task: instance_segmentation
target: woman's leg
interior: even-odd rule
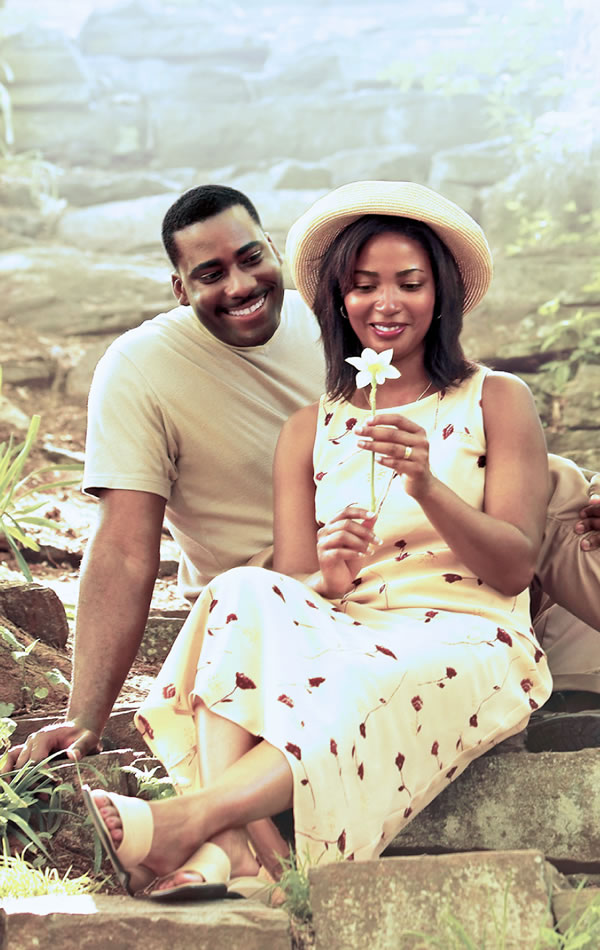
[[[194,712],[196,728],[200,782],[202,787],[208,787],[225,772],[227,768],[239,759],[257,743],[256,738],[234,723],[214,713],[199,700]],[[258,871],[258,866],[247,846],[247,836],[249,835],[260,862],[275,879],[281,875],[281,865],[279,857],[286,857],[290,851],[287,844],[270,818],[263,818],[249,824],[246,829],[229,829],[221,833],[212,840],[226,851],[232,861],[232,876],[255,875]],[[184,872],[184,879],[191,874]],[[180,883],[178,878],[173,883]]]
[[[163,801],[149,803],[153,813],[154,831],[152,847],[144,864],[159,876],[164,876],[181,866],[200,845],[229,829],[239,828],[287,809],[292,805],[293,781],[290,765],[281,751],[265,741],[261,741],[230,765],[211,785],[196,792]],[[96,790],[94,796],[115,844],[122,840],[122,826],[118,811],[100,790]],[[254,742],[254,737],[244,733]]]

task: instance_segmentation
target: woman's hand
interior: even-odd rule
[[[404,416],[393,413],[380,413],[367,420],[364,426],[354,428],[355,433],[361,437],[358,442],[359,447],[374,453],[376,462],[405,476],[405,488],[407,493],[418,501],[425,497],[431,488],[434,478],[429,465],[429,444],[425,430]]]
[[[361,561],[370,551],[370,546],[381,543],[372,530],[377,516],[356,505],[348,505],[326,524],[319,529],[317,535],[317,553],[320,571],[320,577],[315,589],[325,597],[340,598],[349,591],[361,565]]]

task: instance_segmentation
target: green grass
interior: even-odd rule
[[[55,896],[65,896],[94,893],[100,889],[102,882],[94,879],[87,874],[69,879],[68,872],[62,878],[55,868],[38,868],[29,863],[22,855],[12,856],[5,854],[0,856],[0,899],[7,898],[23,898],[50,895]]]

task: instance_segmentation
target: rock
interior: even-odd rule
[[[256,40],[254,32],[231,29],[214,30],[215,22],[223,22],[223,16],[231,22],[243,15],[240,8],[229,4],[229,9],[213,0],[198,7],[188,6],[184,13],[165,17],[163,9],[141,2],[122,3],[109,11],[98,10],[92,13],[81,29],[79,40],[82,51],[88,55],[115,55],[127,59],[143,59],[154,57],[177,63],[187,60],[199,61],[204,64],[232,66],[241,72],[261,68],[268,54],[268,46]]]
[[[230,950],[291,950],[287,915],[284,911],[265,907],[254,901],[223,901],[160,903],[140,900],[136,901],[124,896],[95,895],[64,897],[9,898],[4,900],[0,915],[0,931],[4,936],[3,950],[27,950],[47,946],[50,934],[52,942],[63,950],[79,950],[83,947],[110,947],[114,950],[185,950],[191,946],[196,950],[214,950],[221,947]]]
[[[600,452],[598,435],[597,431],[585,430],[558,430],[546,429],[546,438],[548,451],[558,455],[562,455],[573,460],[580,466],[593,472],[600,471]]]
[[[34,29],[25,29],[7,36],[0,44],[0,59],[9,64],[13,74],[13,82],[11,86],[11,100],[13,95],[13,90],[21,84],[28,86],[35,85],[67,85],[80,86],[89,80],[90,74],[80,51],[75,43],[58,30],[45,29],[38,26]]]
[[[597,439],[597,434],[600,427],[600,365],[592,364],[581,364],[574,378],[567,383],[561,394],[563,398],[563,407],[560,421],[561,425],[569,429],[584,430],[595,430],[591,438]]]
[[[58,225],[57,236],[66,243],[78,247],[84,247],[88,250],[130,254],[146,249],[160,251],[162,220],[168,208],[179,197],[179,193],[167,193],[160,195],[152,195],[128,201],[110,202],[85,208],[66,211]]]
[[[445,194],[447,184],[458,184],[467,185],[478,189],[484,187],[494,185],[508,176],[513,171],[515,163],[514,146],[509,138],[501,138],[443,150],[436,153],[432,160],[428,186]]]
[[[600,891],[599,887],[588,886],[582,889],[570,890],[557,893],[553,896],[552,903],[553,912],[557,922],[557,931],[565,935],[569,928],[574,926],[593,903],[596,909],[599,905]],[[586,931],[585,922],[579,932],[583,935]],[[588,912],[588,921],[592,920]],[[593,933],[588,935],[593,938]],[[594,915],[596,920],[598,916]]]
[[[21,630],[8,619],[0,615],[0,681],[2,685],[2,701],[12,705],[17,712],[23,709],[29,710],[42,703],[53,708],[61,708],[68,698],[71,667],[70,660],[62,653],[42,642],[35,643],[35,638]]]
[[[139,658],[150,663],[162,663],[166,657],[184,623],[189,611],[183,610],[167,611],[151,610],[146,626],[144,634],[138,653]]]
[[[118,201],[126,201],[158,194],[183,192],[193,184],[194,170],[190,168],[159,171],[151,171],[143,169],[121,171],[114,169],[106,170],[93,167],[64,168],[57,183],[60,196],[66,199],[70,205],[85,207]]]
[[[81,235],[79,248],[48,247],[23,248],[0,255],[0,275],[3,291],[0,301],[0,322],[7,321],[33,330],[64,334],[118,333],[173,307],[175,303],[170,284],[170,272],[166,264],[144,258],[124,257],[108,254],[94,255],[85,250],[85,238]]]
[[[35,356],[29,359],[6,360],[2,362],[2,377],[5,383],[14,385],[45,386],[50,387],[57,374],[58,364],[57,360],[49,357]]]
[[[410,854],[439,851],[538,849],[561,870],[600,864],[600,749],[587,749],[580,752],[543,753],[522,753],[483,757],[475,761],[395,838],[390,849],[394,853]]]
[[[29,429],[30,418],[16,406],[11,403],[6,397],[0,394],[0,426],[6,427],[10,430],[16,430],[25,433]]]
[[[373,146],[369,147],[359,147],[338,152],[325,158],[323,162],[331,171],[334,187],[353,181],[364,180],[403,180],[426,184],[430,162],[429,152],[414,145],[399,145],[389,144],[384,149]]]
[[[55,592],[51,589],[35,583],[26,583],[18,585],[0,581],[0,613],[32,637],[54,647],[65,648],[69,634],[69,628],[64,606]]]
[[[76,400],[81,404],[86,404],[94,371],[98,362],[110,344],[116,337],[112,335],[104,339],[90,344],[84,353],[79,359],[74,367],[67,372],[65,380],[65,393],[70,397]]]
[[[519,950],[536,945],[541,926],[552,927],[553,919],[548,905],[553,883],[559,877],[540,852],[520,850],[489,854],[475,853],[382,859],[377,861],[341,862],[310,869],[309,876],[317,950],[347,950],[351,947],[387,950],[392,947],[423,948],[425,934],[439,946],[453,946],[458,931],[451,926],[451,918],[459,922],[472,946],[484,946],[499,939],[506,950]]]

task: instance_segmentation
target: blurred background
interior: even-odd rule
[[[35,403],[42,406],[55,443],[74,441],[82,449],[82,410],[95,362],[115,335],[173,305],[168,268],[159,240],[164,211],[182,190],[209,181],[235,185],[252,197],[267,228],[282,249],[290,223],[316,198],[338,184],[361,178],[410,179],[435,188],[467,209],[482,224],[495,253],[496,273],[491,293],[465,323],[466,352],[492,365],[516,371],[532,385],[552,449],[592,468],[599,468],[600,311],[600,133],[599,112],[600,6],[596,0],[435,0],[429,2],[332,0],[279,0],[251,5],[222,0],[5,0],[0,6],[0,358],[4,376],[1,423],[14,425]]]

